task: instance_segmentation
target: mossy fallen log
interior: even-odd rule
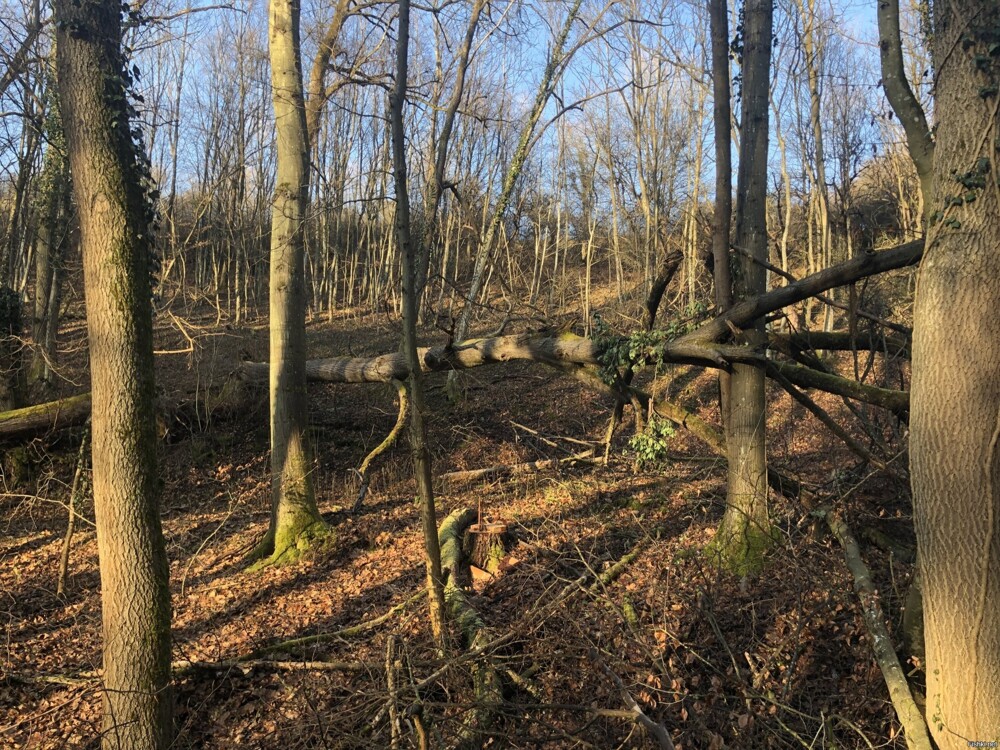
[[[493,638],[480,614],[468,599],[465,591],[471,577],[465,538],[471,526],[477,521],[478,513],[474,508],[464,508],[453,512],[443,520],[439,528],[442,568],[446,575],[445,598],[449,613],[458,627],[466,650],[475,650],[490,642]],[[481,747],[484,732],[488,731],[494,722],[496,712],[503,699],[501,680],[496,670],[486,657],[479,657],[473,662],[472,667],[475,695],[475,706],[465,722],[459,747]]]
[[[233,376],[216,388],[194,394],[194,398],[171,405],[159,403],[157,407],[158,433],[162,437],[179,428],[186,428],[192,431],[204,431],[213,420],[239,417],[252,407],[254,399],[253,390],[240,378]],[[16,443],[64,429],[82,425],[89,419],[91,412],[91,396],[89,392],[0,413],[0,444]]]
[[[91,400],[89,392],[49,402],[0,413],[0,442],[13,442],[43,435],[56,430],[81,425],[89,418],[91,410]]]

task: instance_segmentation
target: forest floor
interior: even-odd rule
[[[506,522],[519,539],[501,574],[477,585],[473,602],[494,636],[508,636],[489,651],[505,683],[505,702],[473,745],[518,748],[652,748],[626,703],[625,691],[649,717],[667,727],[677,748],[904,747],[839,544],[802,506],[772,497],[781,538],[762,575],[741,578],[718,571],[700,552],[719,524],[725,501],[725,463],[680,428],[660,466],[638,468],[629,447],[630,419],[627,412],[607,463],[438,487],[439,515],[481,502],[483,515]],[[472,661],[435,652],[420,591],[424,582],[423,548],[405,435],[375,466],[365,506],[355,515],[348,511],[359,489],[355,469],[396,419],[395,392],[389,385],[310,385],[320,507],[335,533],[330,543],[293,566],[248,573],[243,559],[265,531],[269,511],[268,428],[265,402],[234,416],[195,418],[174,426],[162,445],[163,519],[171,568],[174,659],[217,663],[215,667],[184,670],[175,680],[177,748],[390,748],[390,714],[400,716],[398,747],[417,747],[413,707],[419,705],[434,748],[459,738],[473,703]],[[101,684],[82,675],[100,667],[100,595],[96,540],[91,522],[82,523],[73,539],[68,592],[55,595],[68,495],[80,442],[80,431],[30,445],[36,478],[0,493],[0,748],[96,747],[100,733]],[[463,372],[464,400],[448,402],[442,374],[428,377],[435,474],[575,454],[585,441],[601,444],[613,403],[539,365],[500,365]],[[769,460],[833,497],[857,536],[872,529],[913,547],[907,488],[870,472],[799,406],[769,384]],[[214,315],[157,317],[158,383],[164,403],[199,401],[243,360],[266,360],[267,325],[218,326]],[[383,317],[346,314],[309,323],[310,357],[395,351],[400,325]],[[911,566],[870,543],[862,546],[896,639]],[[677,366],[663,386],[686,406],[717,425],[714,375]],[[64,327],[61,395],[86,389],[85,326],[80,316]],[[639,552],[612,583],[591,585],[593,578],[631,551]],[[334,634],[312,645],[267,652],[282,640],[318,634]],[[379,625],[340,635],[335,633],[390,613]],[[844,416],[843,403],[815,394],[832,413]],[[237,661],[257,654],[282,664]],[[94,507],[88,497],[80,510],[91,521]]]

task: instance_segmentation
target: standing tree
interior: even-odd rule
[[[122,50],[121,5],[93,0],[59,0],[55,3],[58,87],[76,203],[79,207],[91,372],[93,489],[100,561],[104,644],[104,749],[139,750],[169,747],[171,731],[170,645],[170,604],[167,557],[160,524],[155,429],[151,293],[151,212],[147,162],[132,125],[128,88],[133,78]]]
[[[40,179],[39,201],[41,210],[35,245],[35,288],[34,315],[32,329],[35,347],[31,368],[31,380],[49,384],[54,359],[60,301],[61,271],[61,255],[67,240],[68,228],[72,218],[68,199],[70,188],[64,136],[58,100],[51,80],[46,89],[46,97],[49,101],[45,124],[47,146]]]
[[[407,385],[412,405],[410,421],[410,441],[421,509],[421,517],[425,543],[427,575],[432,630],[439,647],[444,647],[444,586],[432,481],[431,460],[427,442],[423,380],[416,339],[418,292],[416,285],[418,274],[418,253],[411,236],[411,218],[408,189],[403,111],[407,88],[410,6],[408,0],[399,0],[398,32],[395,86],[390,97],[390,118],[394,182],[397,206],[395,221],[397,241],[402,257],[403,331],[403,351],[408,371]]]
[[[936,136],[933,161],[933,199],[927,211],[931,223],[915,302],[910,450],[915,522],[923,593],[927,686],[927,720],[941,750],[966,748],[974,741],[1000,741],[1000,547],[1000,391],[995,385],[1000,366],[1000,324],[995,308],[1000,300],[1000,117],[1000,2],[983,0],[961,4],[939,0],[933,3],[932,53],[936,75]]]
[[[763,261],[767,261],[766,219],[769,92],[773,7],[772,0],[747,0],[745,4],[745,22],[743,43],[741,135],[735,216],[737,246],[747,251],[733,280],[736,300],[748,299],[766,291]],[[760,567],[762,554],[774,543],[769,514],[765,443],[765,404],[764,371],[758,366],[738,364],[733,366],[727,432],[729,469],[726,511],[711,548],[723,565],[742,574]],[[763,334],[762,321],[745,333],[748,342],[755,345]]]
[[[717,315],[726,312],[732,304],[732,281],[730,265],[730,244],[732,201],[731,170],[731,117],[728,12],[727,0],[709,0],[713,94],[714,100],[713,114],[716,166],[715,201],[712,232],[712,247],[711,264],[714,282],[714,293]],[[720,410],[724,429],[728,429],[729,417],[730,376],[727,372],[720,370],[719,376],[720,396]]]
[[[272,513],[269,532],[253,554],[269,563],[291,562],[318,536],[326,533],[326,526],[319,514],[311,478],[312,460],[307,434],[308,422],[306,380],[304,230],[308,193],[309,148],[301,61],[299,0],[271,0],[269,14],[269,36],[273,98],[276,127],[277,178],[272,209],[270,271],[270,394]]]

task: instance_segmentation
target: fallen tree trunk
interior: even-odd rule
[[[890,250],[855,258],[744,302],[674,341],[665,342],[657,354],[665,362],[726,368],[734,362],[757,363],[761,361],[761,353],[747,347],[719,344],[737,328],[746,326],[762,316],[831,288],[844,285],[875,274],[916,264],[922,256],[923,242],[917,241]],[[456,370],[509,361],[530,361],[548,364],[599,364],[608,345],[567,332],[554,336],[528,333],[469,340],[418,349],[418,358],[423,372]],[[407,362],[400,352],[370,357],[343,357],[307,361],[307,378],[313,381],[346,383],[387,382],[393,379],[404,379],[408,374]],[[268,363],[244,363],[239,370],[243,377],[253,380],[266,380]]]
[[[876,274],[918,263],[923,253],[923,241],[916,241],[890,250],[855,258],[749,300],[735,307],[680,338],[662,345],[662,361],[725,368],[736,362],[761,363],[763,354],[747,347],[719,344],[737,328],[746,326],[762,316],[822,292]],[[427,372],[455,370],[511,361],[532,361],[564,369],[568,366],[599,365],[606,345],[568,332],[553,336],[527,333],[480,339],[417,349],[421,369]],[[0,414],[0,442],[16,441],[85,422],[90,412],[90,394],[85,394]],[[401,352],[372,357],[342,357],[307,361],[306,375],[310,381],[346,383],[384,382],[406,379],[409,368]],[[909,406],[908,393],[871,387],[809,368],[780,364],[782,374],[796,385],[828,391],[887,408],[905,420]],[[851,347],[843,335],[797,334],[789,342],[796,347],[813,346],[824,349]],[[237,371],[244,380],[267,382],[268,363],[243,363]],[[230,381],[221,388],[218,406],[225,411],[228,401],[238,402],[229,391],[237,387]],[[875,348],[879,340],[858,337],[857,348]],[[889,352],[905,351],[903,342],[892,339]]]
[[[596,363],[601,351],[594,341],[568,332],[554,337],[528,333],[481,339],[472,339],[455,344],[418,348],[418,356],[423,372],[446,371],[514,361],[585,363]],[[339,357],[326,359],[308,360],[306,368],[307,379],[319,382],[352,383],[381,382],[405,379],[409,373],[403,354],[397,352],[373,357]],[[268,363],[242,363],[240,373],[251,380],[263,380],[267,378]]]
[[[251,403],[252,395],[240,378],[232,377],[209,392],[194,393],[194,399],[173,405],[157,403],[158,434],[163,437],[177,426],[184,426],[199,431],[205,430],[213,419],[228,418],[245,414]],[[11,443],[45,435],[54,431],[82,425],[89,419],[91,412],[91,397],[89,392],[48,402],[0,413],[0,443]]]
[[[90,393],[86,393],[54,401],[0,413],[0,441],[7,442],[22,440],[45,434],[55,430],[84,424],[90,415],[91,409]]]
[[[731,332],[731,326],[745,328],[761,317],[784,307],[817,295],[830,289],[849,284],[870,276],[918,264],[923,256],[924,240],[917,240],[885,251],[862,255],[818,272],[800,280],[745,301],[681,338],[689,342],[722,340]]]
[[[880,604],[880,596],[872,580],[871,575],[861,556],[859,548],[849,528],[839,515],[831,511],[820,513],[844,550],[846,562],[855,579],[855,590],[861,603],[863,615],[876,660],[882,672],[893,705],[904,730],[907,746],[912,750],[931,750],[931,745],[923,715],[915,703],[885,623],[885,617]]]
[[[891,357],[910,358],[911,341],[909,337],[898,334],[878,335],[872,332],[858,332],[853,336],[848,332],[805,331],[789,334],[769,334],[769,343],[772,347],[782,351],[786,348],[802,351],[866,351],[883,352]]]
[[[515,476],[536,471],[540,471],[561,466],[594,463],[594,450],[590,450],[559,459],[543,459],[507,465],[498,465],[477,469],[450,472],[440,475],[435,479],[445,483],[469,482],[489,478],[494,478],[502,476]]]
[[[601,349],[597,342],[571,333],[563,333],[554,338],[535,334],[520,334],[472,340],[451,346],[424,347],[420,351],[421,366],[425,372],[447,371],[514,361],[534,362],[560,368],[600,365]],[[909,409],[909,393],[875,387],[810,368],[784,363],[774,363],[787,379],[799,386],[827,391],[886,408],[905,420]],[[342,383],[386,382],[405,377],[405,362],[400,354],[393,353],[367,358],[337,358],[309,360],[306,367],[307,379],[313,382]],[[731,362],[765,363],[762,355],[746,347],[730,346],[705,347],[698,344],[673,345],[666,344],[664,361],[725,368]],[[245,377],[256,382],[267,376],[267,363],[244,363],[239,371]]]
[[[865,384],[805,366],[789,363],[768,361],[767,365],[796,386],[807,388],[811,388],[843,396],[884,408],[890,411],[902,420],[907,422],[909,411],[909,393]]]

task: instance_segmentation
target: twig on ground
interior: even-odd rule
[[[395,635],[389,635],[387,641],[385,663],[387,689],[389,694],[388,712],[390,721],[391,747],[394,750],[399,746],[400,735],[399,720],[397,707],[396,684],[395,641]]]
[[[620,676],[615,673],[599,656],[596,650],[591,650],[591,659],[598,664],[613,683],[629,710],[630,718],[644,729],[657,743],[664,750],[674,750],[674,745],[665,727],[660,723],[654,721],[644,712],[632,696],[624,684]]]
[[[305,646],[358,635],[368,631],[380,625],[427,594],[426,590],[421,589],[377,618],[335,631],[296,638],[261,647],[254,651],[248,658],[252,659],[268,653],[279,651],[286,651]]]
[[[68,516],[67,527],[62,546],[57,581],[57,596],[64,596],[68,575],[72,538],[75,531],[77,514],[76,509],[77,496],[82,492],[84,466],[86,462],[89,433],[89,425],[84,429],[68,503]]]
[[[373,662],[349,661],[301,661],[258,659],[234,659],[210,662],[184,660],[172,662],[172,676],[177,677],[197,672],[233,672],[238,671],[245,674],[255,670],[268,670],[281,672],[296,671],[346,671],[350,672],[371,671],[380,666]]]

